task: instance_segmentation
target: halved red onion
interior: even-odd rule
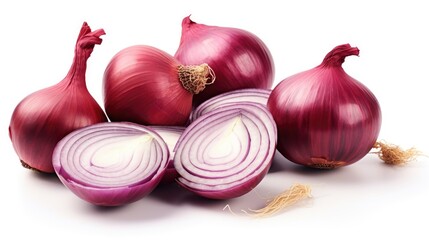
[[[174,181],[178,176],[178,174],[174,167],[173,158],[174,160],[174,150],[177,142],[181,135],[185,129],[185,127],[179,126],[148,126],[160,135],[166,143],[168,147],[169,151],[169,156],[170,156],[165,175],[164,176],[162,180],[163,183],[170,183]]]
[[[63,184],[79,197],[95,205],[110,206],[117,206],[137,201],[151,192],[160,181],[166,170],[169,157],[168,147],[159,134],[149,128],[135,124],[122,122],[123,123],[104,123],[96,124],[74,131],[61,140],[57,145],[53,154],[53,165],[56,173]]]
[[[192,112],[191,117],[191,122],[193,121],[202,115],[213,110],[226,105],[233,104],[241,102],[251,102],[263,104],[265,106],[266,106],[271,90],[263,89],[250,88],[248,89],[241,89],[228,92],[221,94],[207,100],[200,105]]]
[[[182,186],[197,194],[208,198],[219,199],[227,199],[240,196],[252,190],[263,178],[271,165],[275,151],[277,138],[277,130],[273,118],[266,108],[261,104],[245,102],[221,107],[206,114],[197,119],[189,125],[180,138],[175,148],[174,166],[179,174],[178,183]]]

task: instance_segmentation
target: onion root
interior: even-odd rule
[[[204,90],[206,85],[209,85],[214,83],[216,77],[214,72],[209,65],[204,63],[200,65],[193,65],[187,66],[179,65],[178,70],[179,74],[179,78],[184,88],[193,94],[197,94]]]
[[[253,213],[252,216],[259,217],[267,217],[272,215],[286,208],[291,206],[301,200],[311,197],[311,190],[310,186],[301,184],[294,184],[291,188],[281,193],[271,200],[270,199],[268,203],[265,207],[256,210],[252,210]]]
[[[391,165],[402,165],[414,160],[419,156],[423,154],[415,148],[411,148],[404,150],[398,146],[393,144],[378,141],[374,144],[373,148],[377,149],[379,150],[375,152],[371,152],[377,154],[380,159],[384,161],[384,163]]]
[[[38,172],[42,172],[41,171],[37,169],[32,167],[24,161],[22,160],[20,160],[22,167],[24,167],[24,168]]]

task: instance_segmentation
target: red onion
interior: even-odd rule
[[[174,166],[179,174],[178,183],[196,194],[209,198],[218,199],[227,199],[240,196],[252,190],[263,178],[271,165],[276,146],[276,127],[271,115],[265,107],[260,104],[252,103],[238,103],[214,110],[198,118],[188,126],[181,136],[176,146],[174,161]]]
[[[251,102],[263,104],[265,106],[266,106],[271,90],[263,89],[257,89],[249,88],[247,89],[241,89],[228,92],[221,94],[207,100],[200,105],[192,112],[191,117],[191,121],[193,121],[202,115],[213,110],[217,109],[226,105],[234,104],[242,102]]]
[[[270,52],[265,44],[255,35],[242,29],[212,26],[195,23],[188,17],[183,18],[182,25],[182,34],[179,47],[175,55],[178,60],[184,64],[198,64],[202,62],[206,63],[213,69],[216,74],[216,83],[206,88],[205,91],[194,97],[194,104],[199,105],[204,101],[212,97],[222,93],[245,88],[254,88],[269,89],[272,87],[274,76],[274,63]]]
[[[163,183],[170,183],[174,181],[178,176],[178,174],[174,167],[174,161],[173,163],[174,155],[175,151],[174,153],[175,146],[178,140],[185,129],[185,127],[175,126],[150,126],[150,128],[159,134],[166,143],[168,147],[169,151],[169,155],[170,157],[166,172],[162,180]]]
[[[352,47],[347,43],[336,47],[328,53],[322,63],[313,69],[296,74],[285,79],[278,84],[272,92],[268,101],[268,107],[276,122],[278,129],[278,149],[287,159],[302,165],[318,168],[334,168],[352,164],[365,156],[375,144],[381,127],[381,111],[377,99],[369,89],[346,73],[341,66],[347,56],[360,54],[358,48]]]
[[[206,85],[214,81],[214,74],[210,67],[206,64],[202,64],[198,66],[182,66],[175,58],[161,50],[150,46],[139,45],[129,47],[122,50],[114,56],[106,68],[103,81],[104,101],[106,112],[111,121],[126,121],[133,122],[145,125],[184,125],[188,121],[192,108],[192,101],[193,95],[202,91]]]
[[[95,44],[101,44],[102,40],[100,36],[105,34],[103,29],[92,31],[85,21],[82,27],[77,40],[75,48],[75,55],[72,66],[65,78],[56,85],[40,90],[29,95],[20,102],[15,109],[12,115],[9,130],[9,134],[13,145],[24,167],[44,172],[51,173],[55,172],[52,166],[52,153],[57,142],[69,133],[76,129],[96,123],[108,121],[102,109],[87,90],[85,81],[86,63],[92,52]]]
[[[168,146],[159,135],[149,128],[131,123],[99,123],[75,131],[69,134],[59,142],[54,151],[53,158],[53,165],[56,173],[63,184],[79,197],[95,205],[108,206],[115,206],[122,205],[136,201],[148,194],[157,186],[165,172],[169,157]]]

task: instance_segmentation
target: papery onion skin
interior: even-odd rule
[[[87,60],[92,52],[95,44],[101,44],[102,40],[100,36],[105,34],[103,29],[92,31],[85,21],[77,39],[75,50],[75,55],[72,66],[65,78],[56,85],[40,90],[29,95],[20,102],[15,109],[12,115],[9,128],[9,135],[15,150],[19,157],[23,166],[40,172],[53,173],[52,160],[52,153],[56,144],[66,135],[76,129],[100,122],[106,122],[107,118],[104,112],[87,90],[85,80],[85,73],[87,65]]]
[[[239,104],[225,106],[203,115],[190,124],[181,136],[176,146],[174,161],[174,165],[180,176],[177,181],[181,186],[203,197],[214,199],[228,199],[242,196],[256,187],[266,175],[271,165],[274,156],[276,145],[277,131],[275,123],[265,106],[255,103],[237,103]],[[228,155],[218,152],[226,149],[218,149],[218,144],[226,144],[231,149]],[[234,134],[232,139],[240,142],[226,142],[230,134]]]
[[[275,68],[271,53],[263,41],[255,35],[247,31],[241,29],[224,27],[210,26],[193,22],[189,16],[183,19],[182,24],[182,34],[179,46],[174,56],[182,63],[187,65],[198,64],[204,62],[208,64],[216,74],[216,82],[208,87],[202,92],[194,97],[194,105],[196,106],[208,99],[222,93],[245,88],[253,88],[270,89],[273,83]]]
[[[234,104],[244,102],[251,102],[263,104],[265,106],[266,106],[271,90],[263,89],[247,88],[245,89],[240,89],[220,94],[214,97],[207,100],[201,104],[195,109],[193,111],[191,115],[190,121],[193,121],[202,115],[207,113],[211,111],[226,105]]]
[[[102,206],[118,206],[128,204],[137,201],[150,193],[159,183],[163,177],[167,168],[169,154],[167,145],[157,133],[149,128],[137,124],[124,122],[118,123],[109,122],[96,124],[77,130],[69,134],[58,143],[54,151],[53,158],[53,165],[56,173],[63,184],[75,194],[82,199],[92,204]],[[111,151],[115,144],[123,144],[123,146],[130,147],[131,154],[132,159],[126,159],[121,161],[130,160],[123,163],[118,159],[113,164],[102,163],[100,165],[99,161],[108,161],[109,153],[101,160],[96,158],[97,154],[103,154],[103,151]],[[150,137],[150,141],[144,142],[138,142],[137,146],[128,144],[126,137],[144,137],[146,136]],[[120,154],[121,148],[115,150],[112,154],[118,154],[118,157],[130,153],[123,149]],[[150,152],[138,153],[150,143],[150,150],[158,151],[154,153]],[[156,164],[150,168],[144,164]],[[155,155],[155,159],[146,157],[151,156]],[[140,166],[146,166],[142,171]],[[147,162],[152,159],[155,163]],[[88,155],[90,159],[84,158]]]
[[[268,107],[274,118],[278,127],[278,151],[291,161],[309,167],[329,169],[345,166],[353,163],[361,159],[370,151],[377,139],[381,126],[381,110],[375,95],[365,86],[347,74],[341,66],[347,56],[358,55],[360,50],[347,44],[336,47],[328,54],[320,65],[312,69],[290,76],[279,83],[273,90],[268,101]]]

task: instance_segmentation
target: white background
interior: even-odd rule
[[[429,80],[428,62],[429,50],[428,24],[429,16],[426,1],[277,1],[201,1],[79,1],[16,1],[0,3],[0,95],[1,189],[0,215],[1,223],[0,238],[40,237],[46,239],[70,239],[88,236],[106,239],[158,239],[162,238],[217,239],[233,234],[242,239],[250,237],[260,238],[293,239],[300,238],[359,239],[381,237],[400,237],[408,239],[423,239],[428,237],[427,216],[429,212],[429,159],[424,156],[404,167],[389,167],[370,154],[354,165],[333,171],[313,171],[282,161],[281,157],[276,157],[276,167],[254,191],[240,198],[224,201],[208,201],[195,196],[177,187],[162,187],[140,201],[123,207],[107,209],[93,206],[79,199],[64,187],[56,178],[34,173],[21,167],[8,136],[8,127],[13,108],[28,94],[56,83],[65,76],[71,64],[76,38],[83,21],[87,21],[93,29],[104,28],[106,32],[102,45],[96,47],[88,62],[87,83],[89,91],[102,104],[101,82],[104,69],[111,57],[122,48],[136,44],[153,45],[174,55],[180,39],[182,18],[191,14],[194,21],[205,24],[241,28],[257,34],[268,46],[272,53],[276,66],[275,83],[290,75],[316,66],[333,47],[347,42],[361,50],[360,57],[349,57],[343,66],[347,72],[370,88],[378,98],[383,112],[383,121],[380,138],[407,147],[415,146],[427,154],[429,150],[427,105],[429,98],[427,84]],[[313,198],[289,209],[281,214],[265,219],[255,219],[242,215],[240,210],[263,206],[267,198],[295,183],[304,183],[312,186]],[[237,216],[222,210],[226,203],[230,205]]]

